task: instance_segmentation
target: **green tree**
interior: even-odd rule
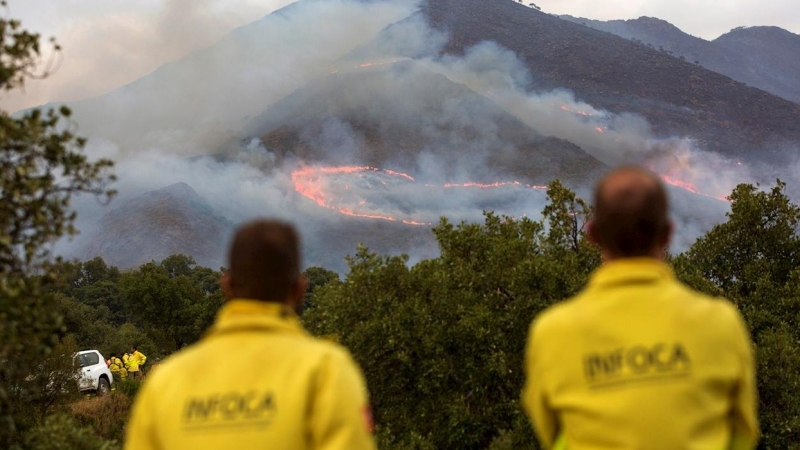
[[[730,197],[732,210],[727,214],[727,221],[717,225],[691,247],[686,256],[701,275],[721,288],[728,296],[745,297],[755,292],[763,285],[781,286],[785,284],[800,259],[800,236],[798,232],[800,221],[800,208],[791,202],[785,192],[786,184],[779,180],[770,191],[759,191],[757,185],[742,184],[736,187]]]
[[[42,294],[41,286],[51,281],[49,244],[65,235],[75,234],[74,213],[69,211],[71,196],[80,192],[95,194],[107,200],[113,193],[106,186],[114,177],[107,174],[112,162],[104,160],[91,163],[82,152],[85,142],[71,131],[68,108],[61,108],[59,112],[34,110],[15,117],[0,110],[0,446],[7,448],[21,444],[18,420],[35,399],[27,396],[27,401],[22,401],[19,388],[43,358],[52,352],[62,328],[62,322],[51,296]],[[39,35],[24,30],[18,21],[0,17],[0,91],[6,92],[23,86],[26,78],[35,75],[42,60]],[[32,279],[33,272],[41,276]]]
[[[314,298],[314,294],[316,290],[330,283],[339,282],[340,280],[338,273],[321,267],[310,267],[303,272],[303,275],[307,281],[308,286],[301,309],[297,312],[301,314],[306,310],[314,307],[315,303]]]
[[[182,276],[191,276],[194,268],[196,267],[196,263],[193,258],[182,254],[176,254],[168,257],[161,261],[160,266],[167,271],[168,276],[172,278]]]
[[[800,440],[800,404],[793,388],[800,385],[800,353],[797,349],[800,338],[800,270],[796,264],[800,259],[800,208],[789,199],[785,192],[786,184],[778,180],[775,186],[765,191],[759,190],[759,186],[744,184],[737,186],[730,197],[731,207],[726,222],[716,225],[684,254],[674,258],[677,274],[681,279],[694,287],[710,294],[725,296],[737,304],[749,326],[756,349],[759,398],[759,412],[763,435],[760,448],[793,448]]]
[[[135,324],[149,335],[158,347],[157,355],[166,355],[196,341],[211,324],[223,301],[222,293],[219,288],[220,273],[197,266],[192,258],[182,255],[174,255],[167,258],[159,264],[154,262],[143,265],[139,269],[123,274],[120,281],[119,289],[126,306],[127,314]]]
[[[116,450],[120,448],[117,442],[103,439],[96,436],[90,427],[82,427],[71,417],[63,412],[48,417],[43,423],[32,430],[26,438],[25,448],[33,450]]]
[[[156,360],[161,352],[159,348],[149,335],[131,323],[126,323],[115,328],[110,334],[99,337],[103,340],[97,346],[106,359],[114,352],[120,359],[125,352],[129,352],[132,345],[137,345],[138,349],[151,359]]]
[[[186,276],[171,278],[168,270],[152,262],[142,266],[137,270],[123,275],[120,284],[120,290],[125,301],[129,316],[150,335],[154,337],[161,353],[165,354],[180,349],[186,342],[191,328],[187,310],[192,301],[200,297],[201,293]]]

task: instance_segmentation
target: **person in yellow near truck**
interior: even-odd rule
[[[122,362],[120,358],[117,357],[115,353],[112,353],[107,363],[110,371],[116,380],[117,376],[121,379],[127,378],[127,371]]]
[[[223,276],[222,287],[227,299],[213,324],[201,341],[168,358],[147,378],[137,396],[126,434],[125,450],[166,449],[202,449],[371,450],[375,448],[367,389],[361,372],[347,350],[334,343],[313,337],[304,330],[295,312],[305,296],[306,282],[300,271],[299,237],[291,225],[274,221],[254,221],[236,231],[229,254],[229,271]]]
[[[146,362],[147,359],[145,355],[137,350],[136,346],[131,347],[131,352],[127,359],[127,365],[126,363],[127,370],[133,379],[141,379],[142,375],[142,367]]]
[[[623,167],[611,172],[599,182],[594,195],[594,212],[587,235],[600,249],[604,264],[591,276],[588,285],[576,297],[548,309],[533,321],[526,349],[526,382],[522,401],[542,445],[549,449],[645,449],[650,450],[701,449],[753,449],[759,433],[756,411],[756,388],[751,340],[739,312],[729,301],[705,296],[681,284],[663,259],[672,231],[665,189],[657,176],[639,167]]]

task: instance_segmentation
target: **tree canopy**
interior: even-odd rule
[[[90,193],[107,200],[114,193],[106,186],[115,178],[107,172],[113,163],[107,160],[91,161],[81,152],[86,141],[71,132],[69,108],[44,112],[37,109],[13,116],[0,110],[0,320],[0,433],[0,445],[7,448],[20,445],[20,433],[29,422],[25,406],[43,401],[41,389],[27,389],[29,377],[36,365],[53,352],[63,328],[62,317],[58,314],[53,295],[42,295],[42,286],[53,281],[49,245],[64,236],[74,234],[75,213],[69,210],[70,200],[76,193]],[[39,36],[23,29],[19,21],[0,17],[0,91],[6,92],[23,86],[28,77],[39,75],[42,62]]]

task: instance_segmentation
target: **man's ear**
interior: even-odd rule
[[[308,287],[308,282],[304,275],[300,275],[297,280],[288,300],[288,305],[293,311],[298,311],[304,300],[305,295]]]
[[[231,278],[228,272],[224,272],[220,279],[220,286],[224,296],[226,300],[230,300],[235,298],[234,291]]]

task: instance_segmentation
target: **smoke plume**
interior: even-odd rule
[[[586,199],[601,167],[633,162],[649,166],[669,183],[678,235],[672,250],[681,252],[729,211],[724,198],[738,182],[763,181],[763,175],[723,156],[701,151],[689,137],[655,138],[646,119],[630,114],[613,114],[579,101],[569,91],[528,92],[530,74],[515,54],[492,43],[481,43],[459,57],[440,54],[446,35],[428,28],[410,2],[335,0],[304,0],[232,33],[213,46],[164,67],[137,82],[99,98],[72,105],[82,131],[90,136],[90,154],[116,159],[120,196],[110,208],[149,191],[182,181],[190,185],[220,215],[237,224],[258,216],[280,217],[298,223],[306,239],[307,265],[321,264],[343,271],[342,256],[362,240],[384,251],[411,253],[413,260],[436,255],[430,228],[442,215],[455,220],[478,221],[483,210],[537,219],[547,199],[538,181],[558,170],[592,174],[588,179],[572,178],[568,183]],[[268,129],[299,126],[299,138],[316,152],[283,154],[261,142],[259,134],[248,134],[266,123]],[[99,218],[108,211],[85,197],[76,201],[83,236],[61,246],[63,252],[85,257],[80,251],[87,239],[94,239]],[[375,147],[374,133],[395,137],[396,149]],[[355,116],[368,118],[378,125],[365,128],[349,119]],[[544,155],[522,147],[531,143],[557,152]],[[309,127],[301,124],[333,111],[338,113]],[[588,166],[575,168],[560,163],[562,157]],[[346,165],[360,168],[333,170]]]

